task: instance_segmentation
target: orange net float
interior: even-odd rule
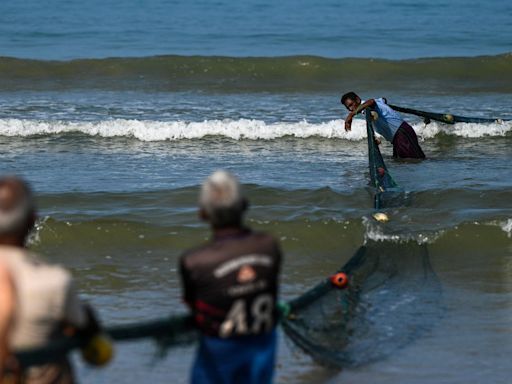
[[[381,177],[383,177],[385,174],[385,169],[382,167],[378,167],[377,170],[378,175]]]
[[[345,273],[341,272],[339,272],[330,277],[330,280],[333,285],[339,288],[344,288],[347,286],[348,282],[348,277]]]

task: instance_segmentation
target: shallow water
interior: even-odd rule
[[[236,140],[221,138],[144,143],[134,139],[90,137],[78,134],[8,139],[21,151],[11,150],[12,161],[38,189],[41,220],[33,247],[54,261],[66,264],[74,271],[84,296],[96,306],[107,324],[149,319],[186,310],[181,304],[177,260],[183,250],[208,238],[208,229],[196,220],[197,183],[213,169],[223,165],[239,174],[252,203],[247,223],[258,229],[269,231],[280,239],[286,256],[282,284],[282,299],[292,299],[344,264],[364,241],[374,239],[390,243],[411,239],[427,246],[434,273],[438,276],[442,292],[439,308],[443,315],[433,324],[424,324],[430,330],[399,348],[392,345],[386,359],[336,373],[319,367],[281,336],[277,382],[310,382],[317,379],[363,382],[407,380],[420,383],[443,379],[447,382],[462,382],[473,376],[482,377],[486,365],[501,363],[504,367],[485,374],[497,382],[506,382],[509,373],[504,362],[495,358],[496,349],[508,352],[508,304],[511,298],[508,261],[512,255],[511,228],[510,180],[499,178],[507,171],[510,158],[508,150],[509,137],[484,137],[475,139],[438,135],[421,143],[431,159],[418,164],[397,162],[385,156],[391,173],[409,194],[408,205],[388,210],[391,221],[382,227],[371,219],[372,199],[367,190],[367,163],[364,141],[320,138],[285,138],[273,140]],[[156,382],[173,381],[185,383],[193,348],[170,350],[166,358],[152,365],[156,348],[146,342],[121,345],[115,362],[103,371],[81,369],[80,374],[84,382],[108,382],[122,378],[130,380],[138,374]],[[395,324],[397,331],[408,324]]]

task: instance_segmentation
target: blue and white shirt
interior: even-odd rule
[[[375,100],[375,105],[370,109],[378,113],[378,119],[373,122],[373,127],[376,132],[381,135],[391,143],[395,134],[400,126],[404,121],[398,112],[397,112],[387,105],[383,98],[378,98],[373,100]]]

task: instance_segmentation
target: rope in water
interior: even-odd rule
[[[423,117],[426,124],[430,123],[430,119],[448,124],[463,123],[498,123],[504,121],[512,121],[509,119],[500,119],[486,118],[468,117],[449,114],[437,113],[418,110],[410,108],[393,105],[389,104],[391,108],[399,112],[410,114],[421,117]]]

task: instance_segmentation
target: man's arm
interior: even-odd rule
[[[369,99],[363,103],[358,106],[355,110],[350,112],[346,118],[345,121],[345,131],[348,131],[347,132],[351,130],[352,121],[353,117],[365,109],[365,108],[374,106],[375,104],[375,100],[373,99]]]
[[[64,334],[68,336],[79,334],[84,337],[89,338],[101,332],[101,325],[92,307],[87,303],[81,300],[76,290],[75,284],[70,275],[67,275],[65,298],[62,316],[62,329]]]
[[[63,322],[66,326],[74,329],[74,331],[80,331],[88,328],[91,320],[90,317],[90,311],[87,307],[84,302],[81,301],[76,290],[75,284],[70,275],[67,276],[66,288],[63,312]]]
[[[103,331],[99,320],[91,306],[81,300],[75,290],[72,280],[70,279],[67,290],[67,294],[64,312],[64,334],[71,336],[76,334],[86,342],[81,348],[81,357],[88,363],[95,366],[102,366],[108,363],[111,359],[114,353],[113,345],[109,337]]]
[[[9,353],[8,348],[8,337],[12,319],[15,304],[14,300],[15,296],[14,291],[14,286],[12,282],[11,277],[6,267],[0,264],[0,382],[3,376],[3,372],[6,359]]]
[[[191,310],[193,310],[193,306],[195,300],[193,292],[193,286],[189,274],[185,265],[184,257],[182,256],[179,263],[179,269],[181,277],[182,287],[182,296],[184,301]]]

